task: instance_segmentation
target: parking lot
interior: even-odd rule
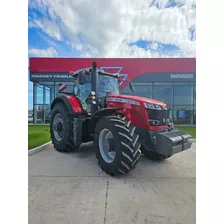
[[[140,159],[137,168],[126,176],[116,177],[110,177],[101,170],[97,163],[95,156],[95,147],[91,144],[86,144],[81,147],[79,152],[66,154],[59,153],[53,149],[52,145],[47,146],[45,150],[29,156],[29,224],[87,224],[155,224],[160,223],[169,224],[191,224],[196,223],[196,144],[193,143],[192,148],[184,152],[177,154],[163,162],[155,162],[148,160],[143,156]]]

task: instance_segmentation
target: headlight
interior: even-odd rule
[[[144,103],[145,107],[149,109],[155,109],[154,104],[145,103],[144,101]]]
[[[158,105],[156,105],[144,102],[145,107],[149,109],[162,110],[162,108]]]
[[[161,106],[157,105],[155,105],[155,109],[160,110],[162,110]]]

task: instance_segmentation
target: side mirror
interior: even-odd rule
[[[132,82],[129,82],[129,86],[132,92],[134,92],[134,86]]]
[[[79,83],[80,85],[84,85],[84,83],[85,85],[86,75],[85,71],[80,71],[79,74]]]

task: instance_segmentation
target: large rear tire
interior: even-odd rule
[[[141,145],[139,140],[139,136],[136,132],[136,127],[130,123],[132,122],[126,120],[126,117],[122,118],[118,116],[107,116],[109,117],[104,117],[98,121],[95,131],[95,141],[94,141],[97,145],[97,154],[96,154],[98,161],[99,166],[100,165],[101,169],[112,176],[119,174],[126,174],[135,168],[141,155],[140,147]]]
[[[55,149],[60,152],[71,152],[76,150],[80,147],[74,145],[73,134],[73,121],[72,116],[70,116],[66,107],[62,102],[60,102],[55,104],[53,108],[51,113],[50,128],[50,133],[52,141],[52,145],[53,144]]]

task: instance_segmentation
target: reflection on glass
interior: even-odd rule
[[[99,87],[98,87],[99,89],[98,90],[99,98],[102,97],[106,96],[108,93],[118,95],[120,93],[118,81],[116,78],[110,76],[104,75],[99,75],[98,82]]]
[[[153,83],[155,87],[156,86],[158,85],[161,86],[173,86],[173,82],[155,82]]]
[[[173,118],[174,124],[193,124],[193,106],[188,106],[182,105],[184,106],[174,106],[174,116]]]
[[[196,124],[196,88],[195,84],[191,83],[182,83],[178,82],[172,83],[156,82],[158,83],[146,82],[134,82],[134,92],[131,92],[129,85],[125,86],[121,94],[127,95],[142,96],[140,97],[153,98],[159,100],[167,104],[168,114],[169,118],[176,124]],[[45,95],[45,100],[43,94],[43,86],[37,84],[36,93],[36,99],[34,96],[34,121],[37,123],[49,122],[49,107],[53,100],[58,94],[59,83],[66,84],[66,92],[73,92],[73,82],[47,82],[41,84],[46,84]],[[109,85],[101,82],[103,91],[107,92],[108,88],[114,86],[108,81]],[[88,88],[82,89],[86,96],[86,91],[89,93],[91,87],[89,84]],[[43,105],[45,101],[45,106]],[[34,92],[35,94],[35,87]]]
[[[35,123],[43,123],[44,121],[44,114],[43,105],[34,105],[34,119]]]
[[[132,83],[134,84],[134,92],[131,91],[129,85],[125,86],[123,90],[123,94],[126,95],[132,95],[144,97],[148,98],[152,98],[152,85],[150,84],[146,85],[148,84],[142,85],[137,85],[136,83]]]
[[[40,104],[42,105],[34,105],[34,122],[37,123],[49,123],[50,121],[50,104],[45,104],[47,105]]]
[[[45,107],[44,110],[44,119],[45,123],[50,123],[50,104],[43,106]]]
[[[167,104],[168,105],[172,105],[173,103],[173,86],[171,85],[166,86],[162,86],[156,85],[158,86],[154,86],[154,99],[155,99],[159,101],[161,101]]]
[[[43,104],[43,86],[38,85],[37,88],[37,96],[36,94],[37,100],[37,104]]]
[[[46,88],[45,93],[45,104],[50,104],[50,89],[48,88]]]
[[[177,104],[182,105],[193,105],[193,86],[184,86],[178,85],[180,86],[174,86],[174,104],[179,105]]]

